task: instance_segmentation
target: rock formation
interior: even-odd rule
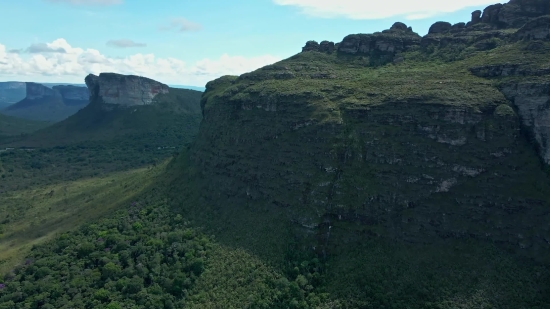
[[[58,96],[61,95],[56,91],[52,89],[41,84],[29,82],[27,83],[26,84],[26,99],[29,100],[36,100]]]
[[[85,81],[90,93],[91,100],[99,99],[104,103],[126,107],[140,105],[148,105],[153,103],[153,99],[159,94],[166,94],[170,91],[168,86],[151,79],[143,77],[131,75],[124,75],[112,73],[102,73],[98,76],[91,74],[86,77]]]
[[[89,90],[85,87],[74,86],[70,85],[63,86],[59,85],[61,86],[56,86],[52,87],[53,90],[59,92],[65,101],[75,102],[76,101],[83,101],[87,102],[89,99],[90,93],[89,95]]]
[[[26,86],[24,82],[0,82],[0,109],[1,109],[7,106],[15,103],[25,98],[26,94]]]
[[[349,34],[329,52],[332,44],[309,41],[298,55],[239,77],[224,77],[209,83],[202,100],[203,121],[197,142],[190,151],[190,163],[204,182],[199,184],[207,193],[200,198],[219,206],[234,201],[235,205],[259,205],[280,210],[323,240],[328,228],[341,221],[362,230],[363,235],[389,236],[413,242],[429,242],[439,238],[468,238],[485,239],[536,255],[550,248],[549,209],[550,182],[541,161],[550,165],[550,71],[548,65],[548,1],[513,0],[506,4],[488,6],[483,12],[475,11],[469,24],[435,23],[423,38],[402,23],[395,23],[390,29],[370,34]]]
[[[25,83],[26,95],[23,99],[14,104],[12,104],[2,111],[4,114],[12,116],[31,120],[48,121],[56,122],[64,119],[75,113],[80,109],[88,105],[89,101],[88,91],[86,87],[68,86],[54,86],[52,89],[41,84],[29,82]]]

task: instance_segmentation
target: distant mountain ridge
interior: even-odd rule
[[[89,93],[86,87],[66,86],[54,86],[52,89],[41,84],[28,82],[30,83],[25,83],[26,91],[26,95],[24,99],[8,106],[0,112],[6,115],[31,120],[56,122],[65,119],[87,105],[89,101]]]
[[[142,141],[141,143],[153,143],[159,146],[179,147],[182,143],[190,142],[190,137],[196,134],[201,117],[200,104],[201,92],[192,90],[171,88],[166,85],[145,77],[107,73],[102,73],[98,76],[91,74],[86,77],[85,81],[88,87],[86,91],[90,94],[88,104],[70,117],[32,135],[17,145],[36,146],[48,146],[95,140],[107,141],[124,138],[129,140]],[[76,86],[54,86],[54,88],[61,87],[65,90],[73,90]]]

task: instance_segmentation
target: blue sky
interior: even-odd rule
[[[240,74],[298,53],[307,40],[329,40],[337,42],[349,33],[369,33],[389,28],[396,21],[403,21],[421,35],[426,34],[430,25],[439,20],[452,22],[469,21],[471,12],[497,2],[490,0],[437,1],[429,0],[406,1],[402,0],[370,1],[348,0],[202,0],[20,0],[0,2],[0,26],[3,30],[0,35],[0,81],[13,80],[48,82],[81,82],[87,73],[98,73],[102,71],[115,71],[119,73],[145,75],[170,84],[184,84],[202,86],[209,80],[225,74]]]

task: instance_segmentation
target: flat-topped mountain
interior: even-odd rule
[[[167,146],[177,148],[182,144],[190,141],[190,137],[196,134],[201,115],[200,104],[201,92],[192,90],[171,88],[154,80],[138,76],[103,73],[98,76],[90,74],[85,80],[88,87],[86,91],[89,95],[89,104],[68,118],[21,141],[16,145],[35,146],[49,146],[96,140],[106,141],[116,139],[135,139],[136,143],[152,143],[160,147]],[[67,102],[78,101],[85,96],[75,86],[55,86],[50,92],[60,96]]]
[[[89,93],[87,87],[63,86],[54,86],[52,89],[41,84],[29,82],[25,83],[25,98],[18,102],[10,105],[0,112],[7,115],[24,119],[55,122],[65,119],[87,105],[89,101]]]
[[[395,23],[390,29],[371,34],[351,34],[338,43],[308,41],[300,53],[280,62],[240,76],[225,76],[208,83],[201,102],[203,118],[197,139],[188,152],[180,157],[180,175],[174,183],[174,192],[189,192],[189,197],[175,198],[178,205],[204,225],[210,225],[220,238],[268,257],[275,256],[292,243],[305,252],[329,259],[333,268],[330,290],[357,283],[356,291],[363,291],[365,285],[369,286],[368,258],[374,249],[373,242],[404,243],[442,247],[467,242],[476,250],[490,244],[542,261],[550,259],[550,168],[550,64],[549,1],[519,1],[475,11],[470,22],[453,25],[443,22],[435,23],[426,36],[421,37],[403,23]],[[509,306],[496,297],[488,296],[483,299],[497,308]],[[530,307],[520,301],[518,307]]]
[[[0,110],[25,98],[26,94],[26,87],[25,83],[21,82],[0,82]]]
[[[104,103],[109,104],[114,104],[124,106],[147,105],[152,104],[154,98],[160,94],[167,94],[170,88],[166,85],[145,77],[130,75],[123,75],[112,73],[103,73],[98,76],[91,74],[86,77],[85,81],[90,93],[92,100],[100,100]]]

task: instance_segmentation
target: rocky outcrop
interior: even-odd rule
[[[56,91],[52,89],[41,84],[29,82],[30,83],[26,83],[26,99],[31,100],[37,100],[46,98],[50,97],[59,96],[60,94]]]
[[[70,85],[65,85],[67,86],[55,86],[51,88],[55,91],[57,91],[60,93],[64,100],[73,101],[88,101],[89,99],[89,90],[85,87],[74,86]]]
[[[90,97],[92,101],[99,99],[103,103],[116,105],[126,107],[140,105],[148,105],[153,103],[153,99],[159,94],[165,94],[169,92],[169,87],[166,85],[151,79],[139,76],[129,75],[124,75],[112,73],[102,73],[98,76],[91,74],[86,77],[85,81],[90,93]]]
[[[523,124],[528,131],[532,134],[539,149],[539,154],[546,164],[550,164],[550,82],[513,82],[501,85],[500,88],[502,92],[516,107],[521,118]]]
[[[431,34],[442,33],[450,31],[452,27],[452,25],[448,22],[439,21],[439,22],[434,23],[429,29],[428,33]]]
[[[15,103],[25,98],[26,94],[26,84],[23,82],[0,82],[0,110],[4,107]]]
[[[537,40],[550,40],[550,15],[546,15],[532,20],[528,22],[521,28],[517,31],[516,36],[518,39]]]

